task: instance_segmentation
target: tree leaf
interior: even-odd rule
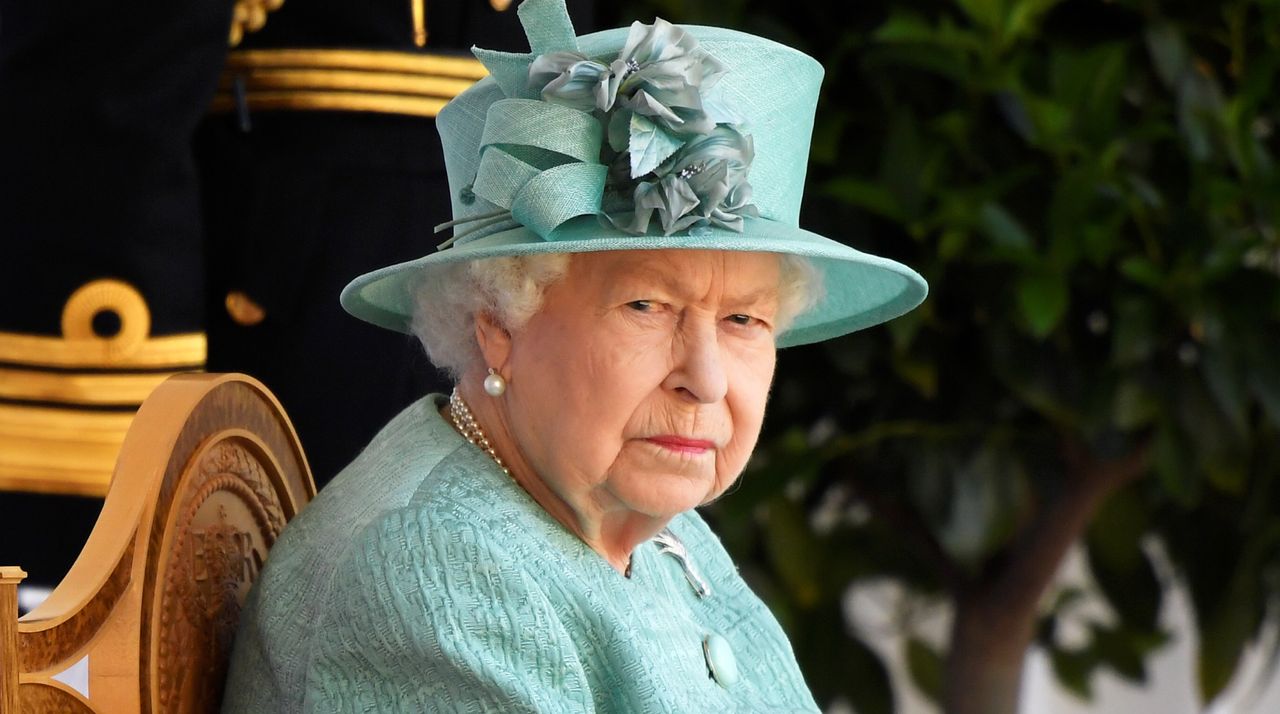
[[[944,231],[938,243],[938,259],[944,263],[962,254],[969,244],[970,233],[956,228],[952,228]]]
[[[884,44],[915,45],[914,49],[928,50],[933,49],[943,49],[951,51],[980,52],[984,47],[983,37],[970,29],[958,26],[944,15],[936,24],[916,13],[894,8],[887,19],[874,33],[873,38],[878,42]]]
[[[1070,150],[1075,140],[1070,131],[1074,121],[1075,113],[1070,106],[1051,99],[1032,96],[1024,97],[1024,104],[1036,128],[1036,144],[1055,153],[1062,153]]]
[[[1127,380],[1119,384],[1113,391],[1112,419],[1116,427],[1128,431],[1140,429],[1152,423],[1159,414],[1160,405],[1148,389],[1136,380]]]
[[[1272,357],[1271,359],[1255,360],[1248,377],[1248,381],[1251,392],[1261,405],[1264,412],[1274,427],[1280,427],[1280,367]]]
[[[1224,100],[1221,88],[1214,77],[1199,71],[1190,71],[1183,74],[1178,86],[1178,126],[1186,140],[1188,154],[1194,159],[1200,161],[1209,160],[1214,153],[1215,141],[1222,141],[1224,129],[1223,118]]]
[[[1200,483],[1194,468],[1194,460],[1188,450],[1183,439],[1176,429],[1170,425],[1166,425],[1158,430],[1153,446],[1153,468],[1164,491],[1172,501],[1185,508],[1192,508],[1200,501]]]
[[[1254,611],[1247,592],[1239,590],[1201,624],[1198,669],[1200,690],[1203,701],[1208,702],[1217,697],[1230,682],[1254,630],[1255,624]]]
[[[1128,43],[1107,42],[1080,49],[1073,47],[1056,48],[1049,53],[1050,84],[1055,106],[1072,107],[1088,107],[1088,111],[1074,111],[1071,120],[1072,136],[1102,145],[1114,139],[1126,74]]]
[[[1091,568],[1102,567],[1118,571],[1128,571],[1149,565],[1141,547],[1141,540],[1148,530],[1150,518],[1144,509],[1140,491],[1135,486],[1115,491],[1099,508],[1088,528],[1086,540],[1087,548],[1086,552]]]
[[[1187,449],[1194,459],[1193,467],[1206,477],[1207,483],[1224,492],[1238,494],[1244,490],[1249,458],[1240,433],[1233,430],[1230,419],[1201,379],[1192,374],[1185,374],[1178,386],[1175,414],[1178,418]]]
[[[1243,437],[1247,432],[1248,388],[1245,375],[1233,356],[1221,347],[1209,347],[1204,350],[1202,362],[1206,382],[1218,406],[1228,418],[1238,435]]]
[[[875,40],[886,43],[914,43],[931,44],[935,42],[937,33],[934,26],[928,21],[916,14],[899,11],[895,11],[889,17],[872,35]]]
[[[1050,653],[1050,658],[1053,669],[1059,683],[1070,692],[1086,702],[1092,701],[1093,697],[1091,682],[1092,674],[1098,663],[1097,658],[1090,651],[1068,651],[1054,648]]]
[[[1003,206],[995,202],[988,202],[979,210],[979,226],[994,246],[1011,255],[1020,256],[1030,256],[1034,249],[1033,241],[1021,223]]]
[[[1163,291],[1166,283],[1166,278],[1159,268],[1148,258],[1141,256],[1135,256],[1121,261],[1120,272],[1134,282],[1156,291]]]
[[[848,175],[827,182],[821,189],[823,194],[837,199],[845,203],[865,209],[891,220],[905,222],[906,218],[905,212],[898,199],[890,190],[879,182],[869,181]]]
[[[893,365],[896,373],[906,382],[914,386],[921,396],[927,399],[933,399],[937,394],[938,370],[938,364],[931,360],[920,360],[903,356],[894,359]]]
[[[1145,684],[1147,680],[1145,655],[1168,640],[1164,633],[1148,633],[1136,631],[1122,624],[1114,627],[1092,626],[1093,642],[1091,649],[1096,653],[1098,658],[1123,678],[1134,684]]]
[[[1059,324],[1066,312],[1068,305],[1068,293],[1065,279],[1062,275],[1048,272],[1038,272],[1024,275],[1018,280],[1018,307],[1032,334],[1039,338],[1044,338]]]
[[[922,214],[925,198],[935,182],[937,171],[938,157],[942,154],[936,142],[929,141],[924,135],[914,114],[905,110],[900,112],[891,125],[881,153],[879,179],[893,194],[908,220],[913,220]]]
[[[1145,34],[1146,44],[1158,76],[1167,88],[1175,88],[1180,79],[1190,66],[1190,54],[1178,28],[1170,22],[1158,22],[1148,27]]]
[[[1092,226],[1089,217],[1097,191],[1095,173],[1089,166],[1072,171],[1059,179],[1054,186],[1047,214],[1051,253],[1058,264],[1068,266],[1073,263],[1076,255],[1081,252],[1081,235]]]
[[[917,688],[936,705],[941,705],[942,687],[944,666],[942,658],[939,653],[918,638],[907,638],[905,656],[909,674]]]
[[[969,56],[962,51],[944,46],[907,43],[900,44],[881,44],[869,48],[864,57],[865,66],[870,72],[880,68],[898,71],[905,67],[915,68],[957,82],[968,82],[970,70]]]
[[[1115,325],[1112,335],[1112,348],[1111,363],[1118,367],[1129,367],[1142,364],[1150,360],[1159,344],[1160,336],[1158,329],[1159,310],[1154,302],[1147,299],[1134,297],[1120,299],[1116,308]]]
[[[792,644],[799,660],[806,662],[805,676],[819,705],[827,709],[836,697],[846,698],[860,714],[894,714],[897,710],[888,670],[878,654],[851,630],[837,599],[805,614],[792,634]]]
[[[1017,93],[1010,91],[1004,91],[995,95],[996,105],[1007,123],[1023,140],[1030,144],[1038,143],[1039,134],[1026,105]]]
[[[1004,21],[1004,0],[956,0],[959,5],[976,25],[988,30],[1000,30]]]
[[[1034,31],[1037,24],[1044,14],[1063,0],[1015,0],[1009,4],[1008,11],[1004,24],[1006,41],[1011,42],[1021,39]]]
[[[814,537],[807,527],[804,514],[797,504],[782,496],[778,496],[769,503],[768,510],[766,545],[773,565],[793,599],[803,607],[811,607],[817,604],[822,595],[820,571],[822,550],[815,542]]]
[[[1133,549],[1133,560],[1129,562],[1117,562],[1106,554],[1107,548],[1117,548],[1116,536],[1101,529],[1091,529],[1086,549],[1091,570],[1096,583],[1124,622],[1133,624],[1134,628],[1147,632],[1155,632],[1158,628],[1158,618],[1163,599],[1163,588],[1150,561],[1135,543]]]
[[[839,650],[832,652],[831,656],[843,662],[844,682],[858,682],[858,686],[844,689],[858,713],[871,714],[894,714],[897,710],[887,668],[877,655],[860,639],[853,637],[847,639],[845,643]]]

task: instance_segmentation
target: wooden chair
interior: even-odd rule
[[[242,604],[280,530],[316,493],[300,443],[282,407],[262,384],[243,375],[190,374],[172,377],[159,386],[141,406],[124,441],[99,520],[71,571],[42,605],[17,620],[15,588],[23,573],[17,568],[0,568],[0,714],[15,712],[212,712],[218,710],[229,652]],[[61,673],[87,669],[87,692],[63,683]]]

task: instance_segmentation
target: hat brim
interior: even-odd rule
[[[824,294],[817,304],[799,316],[777,340],[778,347],[802,345],[830,339],[888,321],[917,307],[927,296],[927,283],[913,269],[892,260],[864,253],[810,231],[765,219],[745,217],[742,232],[716,227],[696,228],[681,235],[630,235],[603,224],[593,216],[581,216],[558,227],[548,240],[523,227],[498,232],[409,261],[389,266],[357,277],[341,292],[341,305],[351,314],[374,325],[409,334],[413,301],[410,288],[418,279],[427,279],[433,269],[461,262],[494,257],[558,253],[579,253],[618,250],[690,249],[780,253],[806,257],[823,276]]]

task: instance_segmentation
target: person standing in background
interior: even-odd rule
[[[197,131],[196,153],[203,184],[209,287],[207,309],[210,371],[242,371],[262,379],[281,400],[297,428],[318,484],[322,486],[353,458],[377,428],[424,392],[442,390],[444,381],[411,342],[346,317],[334,297],[351,278],[376,267],[420,255],[438,241],[432,229],[450,216],[444,161],[433,124],[438,109],[486,73],[468,51],[473,44],[525,51],[525,41],[511,0],[345,2],[337,0],[285,3],[231,53],[209,116]],[[584,0],[573,11],[590,25],[590,3]],[[239,15],[259,24],[263,17],[258,10]]]
[[[524,49],[519,23],[502,0],[403,0],[356,3],[266,0],[48,4],[0,0],[0,226],[6,257],[0,264],[0,559],[27,569],[29,585],[55,586],[83,546],[105,494],[119,444],[139,403],[168,374],[196,369],[248,372],[278,394],[298,429],[319,485],[337,472],[369,437],[350,424],[377,425],[434,383],[435,371],[407,341],[383,337],[337,310],[337,290],[357,273],[420,251],[449,210],[435,186],[444,184],[444,164],[434,137],[434,110],[482,75],[466,51],[473,44]],[[370,349],[386,352],[373,368]]]
[[[155,385],[174,372],[201,369],[205,360],[202,230],[198,173],[191,150],[191,137],[213,97],[234,10],[229,0],[180,0],[121,4],[97,0],[57,3],[0,0],[0,267],[0,562],[24,566],[31,585],[56,585],[81,549],[100,509],[119,445],[139,404]]]

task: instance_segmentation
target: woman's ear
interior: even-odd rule
[[[512,343],[512,337],[509,331],[496,320],[489,312],[478,312],[475,317],[475,337],[485,362],[485,368],[492,367],[505,377],[504,369],[511,353]]]

